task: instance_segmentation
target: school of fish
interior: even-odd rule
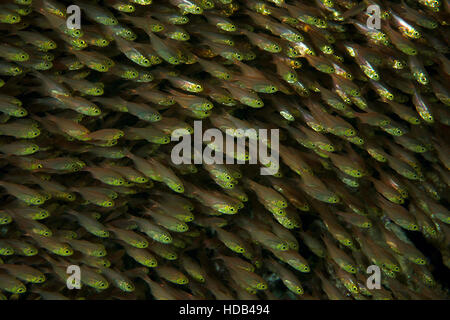
[[[446,0],[91,0],[1,0],[0,5],[0,300],[128,299],[252,299],[413,300],[449,298],[450,238],[450,145],[447,139],[450,122],[450,77],[449,46],[450,1]],[[279,129],[279,168],[275,175],[260,175],[260,168],[268,163],[249,164],[249,149],[225,150],[221,144],[203,140],[204,148],[247,163],[239,164],[173,164],[171,157],[178,129],[193,135],[194,121],[202,121],[203,129],[216,128],[236,138],[246,129]],[[368,284],[370,265],[381,271],[379,289]],[[67,270],[79,266],[82,287],[70,290],[67,284],[78,282]],[[67,21],[77,22],[77,11],[66,10],[73,4],[80,8],[80,28],[71,28]],[[269,147],[272,141],[257,134],[247,138]],[[196,155],[183,154],[188,161]]]

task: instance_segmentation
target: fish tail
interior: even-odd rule
[[[34,10],[36,10],[44,15],[47,13],[44,8],[43,1],[44,0],[34,0],[33,2],[32,0],[31,6],[32,6]]]
[[[366,7],[366,3],[362,2],[361,3],[348,10],[342,14],[342,17],[345,19],[355,16],[363,12]]]
[[[77,187],[74,186],[70,187],[67,189],[74,192],[80,193],[79,190],[81,190]]]
[[[59,262],[48,255],[48,254],[44,252],[44,253],[41,254],[42,259],[43,258],[52,265],[57,265],[58,263]]]
[[[126,157],[132,160],[136,157],[134,154],[132,154],[130,150],[132,149],[124,147],[123,152]]]
[[[115,252],[111,255],[109,255],[109,260],[113,263],[120,261],[125,254],[125,249],[121,249]]]
[[[79,216],[80,213],[72,209],[67,209],[66,212],[70,214],[75,216]]]
[[[253,188],[255,186],[255,182],[246,177],[242,177],[241,181],[245,184],[243,185],[249,186],[247,187]]]

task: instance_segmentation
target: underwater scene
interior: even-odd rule
[[[433,300],[450,299],[450,142],[450,72],[449,47],[450,1],[444,0],[67,0],[0,0],[0,300]]]

